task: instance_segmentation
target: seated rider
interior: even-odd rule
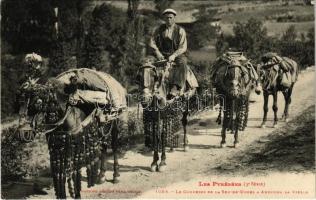
[[[159,26],[154,32],[150,40],[149,45],[152,49],[155,57],[159,60],[163,60],[166,59],[170,62],[175,61],[176,66],[172,68],[169,79],[171,88],[170,95],[174,97],[179,95],[183,95],[185,86],[188,69],[187,68],[187,58],[185,54],[187,50],[187,44],[186,33],[184,29],[175,23],[175,18],[177,14],[175,10],[169,8],[169,9],[164,10],[162,14],[164,19],[165,23]]]

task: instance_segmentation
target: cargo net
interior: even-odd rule
[[[67,179],[70,196],[73,196],[74,192],[73,189],[80,190],[81,186],[80,169],[85,166],[86,168],[88,187],[94,186],[97,180],[99,159],[101,154],[101,149],[102,145],[106,145],[106,141],[110,138],[108,133],[105,136],[95,120],[94,122],[85,127],[83,131],[77,135],[71,135],[63,131],[55,131],[47,134],[47,139],[50,156],[51,168],[56,196],[61,197],[65,196],[65,191],[61,191],[65,189],[65,182]],[[110,124],[102,127],[105,130],[110,130]],[[73,180],[73,183],[70,181]]]
[[[178,148],[179,146],[179,138],[180,140],[179,134],[177,134],[181,127],[180,119],[181,115],[181,111],[167,109],[163,111],[160,111],[160,121],[158,118],[158,111],[152,111],[144,110],[143,117],[144,126],[145,146],[149,148],[154,149],[154,137],[156,136],[158,140],[159,149],[161,152],[162,146],[162,142],[164,142],[165,146],[167,147],[174,148]],[[161,134],[165,134],[165,138],[164,136],[165,141],[162,141],[163,139],[163,135]]]

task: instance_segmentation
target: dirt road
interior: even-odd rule
[[[251,169],[251,165],[241,164],[245,167],[240,170],[241,165],[238,161],[244,158],[248,161],[247,156],[251,154],[259,155],[262,148],[273,140],[267,136],[282,132],[285,136],[287,131],[294,130],[298,124],[279,121],[279,128],[272,129],[273,120],[272,99],[270,99],[267,128],[263,129],[259,128],[262,118],[263,97],[258,95],[256,102],[250,105],[249,121],[248,126],[242,135],[239,149],[232,148],[233,142],[233,135],[227,134],[227,148],[219,148],[220,140],[220,127],[215,122],[218,112],[211,111],[202,113],[192,119],[188,128],[190,148],[189,152],[183,152],[183,148],[178,148],[174,153],[167,153],[167,163],[168,167],[165,172],[151,172],[149,167],[152,160],[152,155],[139,153],[143,146],[141,145],[125,153],[120,159],[120,183],[114,185],[110,182],[112,178],[111,168],[106,174],[109,181],[103,184],[87,189],[85,180],[83,181],[82,198],[167,198],[184,198],[243,197],[249,197],[254,192],[261,192],[261,197],[270,197],[268,196],[282,197],[289,195],[300,197],[314,197],[315,178],[314,174],[304,168],[300,170],[283,170],[272,167],[263,166]],[[290,111],[291,119],[301,114],[306,109],[314,104],[315,94],[314,86],[315,82],[314,71],[308,70],[301,74],[294,88]],[[48,195],[33,195],[29,198],[54,198],[54,191],[52,187],[46,190]],[[279,116],[281,117],[284,106],[283,95],[279,94]],[[206,186],[201,186],[199,182],[204,182]],[[110,158],[109,164],[113,162]],[[246,187],[246,183],[251,184]],[[311,114],[315,112],[310,110]]]

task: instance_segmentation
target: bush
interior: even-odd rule
[[[210,42],[213,41],[216,36],[218,31],[218,27],[215,27],[211,25],[211,21],[212,22],[214,17],[217,13],[217,10],[207,10],[206,7],[201,7],[198,13],[193,16],[197,19],[192,25],[192,26],[189,31],[188,38],[189,47],[192,49],[199,49],[206,46],[210,45]]]
[[[22,55],[18,56],[7,55],[3,55],[1,58],[2,67],[1,68],[1,114],[2,118],[5,118],[13,114],[15,110],[15,106],[14,104],[16,95],[19,87],[19,81],[23,77],[23,73],[25,70],[23,65],[22,64],[23,57]]]
[[[298,40],[298,34],[294,26],[290,26],[284,33],[281,38],[271,37],[267,36],[266,30],[263,26],[262,22],[252,19],[251,19],[246,23],[242,23],[238,22],[234,27],[234,35],[230,35],[226,36],[222,35],[218,37],[216,45],[217,54],[219,55],[228,50],[228,48],[235,48],[241,51],[245,52],[247,57],[252,59],[255,62],[260,62],[260,57],[265,53],[270,51],[275,52],[282,56],[286,56],[296,60],[302,69],[306,68],[307,66],[314,65],[314,46],[315,42],[314,35],[314,30],[312,27],[309,31],[306,39],[304,35],[304,40]]]
[[[155,5],[156,3],[155,7],[159,13],[161,13],[167,8],[168,8],[173,4],[174,0],[154,0]]]
[[[1,138],[1,177],[3,182],[20,180],[24,177],[31,176],[37,176],[41,173],[48,170],[50,166],[49,163],[48,149],[45,137],[38,135],[35,138],[35,140],[29,143],[24,143],[15,138],[14,134],[17,128],[18,127],[12,127],[2,131]]]

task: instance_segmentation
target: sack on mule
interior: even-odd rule
[[[93,104],[98,105],[105,105],[109,104],[109,102],[107,92],[98,91],[86,90],[82,90],[78,89],[74,92],[76,93],[71,94],[70,97],[73,101],[77,102],[80,101],[83,103]]]
[[[70,84],[70,80],[73,76],[77,78],[77,82],[80,87],[76,90],[74,94],[71,93],[73,100],[81,100],[82,102],[94,104],[96,103],[98,104],[105,105],[105,103],[110,104],[116,109],[126,108],[127,104],[126,97],[127,93],[120,83],[107,73],[94,70],[86,68],[79,69],[72,69],[62,73],[55,78],[61,81],[65,87]]]
[[[282,74],[281,85],[285,87],[290,87],[292,83],[292,76],[290,72],[285,72]]]

